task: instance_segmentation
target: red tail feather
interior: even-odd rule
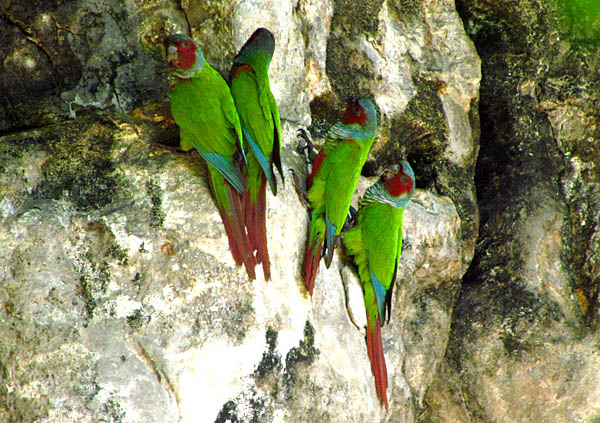
[[[248,276],[251,280],[255,280],[255,272],[256,260],[253,254],[252,248],[247,234],[244,222],[244,215],[242,207],[242,199],[240,194],[231,186],[228,184],[232,207],[232,218],[237,236],[239,233],[239,237],[234,239],[239,239],[243,247],[244,262]],[[230,239],[230,245],[231,243],[231,237]]]
[[[263,173],[261,181],[261,185],[257,197],[256,202],[252,205],[249,190],[244,193],[243,198],[243,208],[245,212],[245,223],[247,230],[250,244],[253,251],[256,251],[256,261],[262,264],[265,280],[270,280],[270,262],[267,243],[266,224],[266,185],[267,179]]]
[[[312,169],[311,173],[308,178],[307,189],[311,188],[315,177],[318,173],[322,165],[325,158],[325,153],[323,149],[321,149],[318,154],[313,163]]]
[[[244,225],[244,215],[242,211],[242,200],[240,194],[227,182],[228,193],[231,206],[231,215],[227,214],[224,209],[217,204],[217,206],[227,234],[230,248],[234,260],[238,266],[243,263],[246,269],[247,274],[251,280],[255,280],[255,270],[256,262]],[[211,179],[209,177],[211,189],[213,192],[213,197],[215,197],[214,187]]]
[[[375,379],[376,390],[378,397],[388,411],[387,388],[388,383],[387,370],[383,350],[379,317],[376,317],[374,322],[370,321],[369,313],[367,310],[367,337],[366,335],[368,355],[371,363],[371,369]]]
[[[323,239],[319,240],[315,240],[312,246],[310,244],[310,236],[308,237],[305,252],[304,264],[305,284],[306,289],[307,289],[312,297],[313,293],[314,287],[315,285],[315,281],[321,256],[322,245]]]

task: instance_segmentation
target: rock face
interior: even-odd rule
[[[459,0],[457,7],[482,59],[482,79],[480,100],[481,146],[476,173],[477,195],[481,212],[481,226],[473,264],[464,279],[463,289],[455,308],[446,360],[426,399],[429,406],[423,422],[595,422],[600,418],[600,386],[596,377],[600,362],[598,347],[598,302],[600,242],[597,211],[600,207],[598,75],[599,8],[597,2],[555,2],[517,1],[503,4],[490,2]]]
[[[418,421],[445,354],[454,303],[474,251],[479,222],[474,182],[479,130],[478,116],[479,60],[451,0],[431,2],[323,1],[122,2],[87,0],[71,3],[5,1],[0,4],[0,22],[6,42],[2,43],[0,123],[0,279],[0,421],[87,422],[237,422]],[[178,131],[168,114],[168,81],[161,41],[168,32],[190,32],[201,44],[207,60],[225,75],[236,51],[257,26],[270,27],[278,42],[271,69],[271,84],[283,118],[283,166],[306,178],[306,162],[295,152],[297,127],[307,125],[317,141],[340,116],[342,107],[351,96],[371,97],[378,107],[380,131],[364,174],[363,189],[383,167],[408,157],[417,175],[417,194],[405,212],[405,246],[394,297],[391,324],[382,329],[390,382],[390,409],[387,415],[378,403],[362,329],[355,328],[348,315],[364,323],[364,308],[356,275],[340,251],[329,269],[320,268],[313,299],[304,292],[301,269],[308,217],[289,179],[277,197],[269,196],[267,216],[273,280],[249,282],[243,270],[234,266],[222,225],[206,184],[206,169],[197,154],[179,155],[154,144],[178,144]],[[551,213],[539,217],[553,223]],[[550,243],[545,254],[554,254]]]

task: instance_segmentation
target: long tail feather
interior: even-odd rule
[[[235,240],[239,234],[243,246],[244,256],[244,264],[248,275],[251,280],[255,280],[255,270],[256,262],[245,228],[244,219],[244,215],[242,207],[242,199],[238,192],[233,189],[228,187],[233,207],[231,208],[234,212],[232,220],[235,222]],[[231,237],[230,242],[231,244]]]
[[[321,257],[323,238],[318,238],[314,240],[312,244],[310,243],[310,235],[307,240],[307,243],[305,251],[304,264],[305,286],[312,297],[319,264]]]
[[[247,273],[251,281],[255,279],[255,270],[256,262],[245,227],[244,215],[242,211],[242,200],[241,196],[223,177],[218,171],[211,169],[209,164],[210,176],[210,186],[228,237],[229,244],[232,255],[237,265],[244,264]]]
[[[386,393],[388,382],[386,363],[383,351],[381,332],[381,327],[378,316],[373,319],[367,310],[367,320],[368,322],[366,338],[368,354],[371,364],[371,369],[374,376],[377,394],[378,397],[388,411],[388,406],[387,393]]]
[[[243,197],[243,208],[245,212],[245,222],[252,251],[256,251],[256,261],[262,264],[265,280],[270,280],[270,262],[268,250],[266,228],[266,187],[267,179],[263,172],[261,179],[261,184],[254,204],[251,199],[250,190],[245,193]]]

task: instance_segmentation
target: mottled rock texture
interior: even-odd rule
[[[29,422],[414,422],[421,419],[447,349],[454,304],[475,249],[479,221],[474,182],[479,134],[478,100],[480,61],[451,0],[433,1],[165,1],[7,1],[0,1],[0,246],[0,421]],[[208,192],[205,166],[196,154],[177,154],[156,144],[177,145],[178,132],[168,113],[168,78],[162,41],[169,32],[186,32],[201,43],[207,60],[225,76],[237,50],[258,25],[269,27],[278,41],[271,68],[271,86],[280,106],[283,128],[283,165],[304,180],[308,171],[304,158],[295,152],[297,128],[307,126],[318,144],[350,97],[365,96],[376,102],[380,129],[361,184],[363,188],[386,166],[407,157],[417,174],[417,194],[405,213],[405,246],[394,297],[391,324],[382,330],[389,375],[390,411],[386,414],[377,401],[362,328],[353,326],[349,316],[364,324],[364,310],[355,271],[340,250],[329,269],[320,268],[314,299],[308,298],[302,285],[301,268],[308,216],[289,180],[276,198],[269,195],[267,215],[273,281],[251,281],[233,263],[222,224]],[[556,245],[548,242],[545,254],[553,257]],[[554,222],[550,204],[543,221]]]
[[[454,311],[449,346],[442,369],[428,394],[423,422],[596,422],[600,420],[600,384],[597,377],[600,363],[598,324],[600,269],[600,239],[598,221],[600,206],[600,129],[599,125],[600,109],[600,3],[589,1],[528,1],[493,2],[473,0],[457,0],[457,8],[482,60],[482,78],[480,96],[481,144],[476,171],[477,196],[480,208],[481,224],[474,260],[463,281],[463,288]]]

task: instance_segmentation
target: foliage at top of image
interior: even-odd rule
[[[563,21],[563,30],[567,31],[571,40],[578,44],[593,46],[597,48],[600,40],[600,2],[597,0],[562,0],[558,2],[559,6],[559,12]]]

